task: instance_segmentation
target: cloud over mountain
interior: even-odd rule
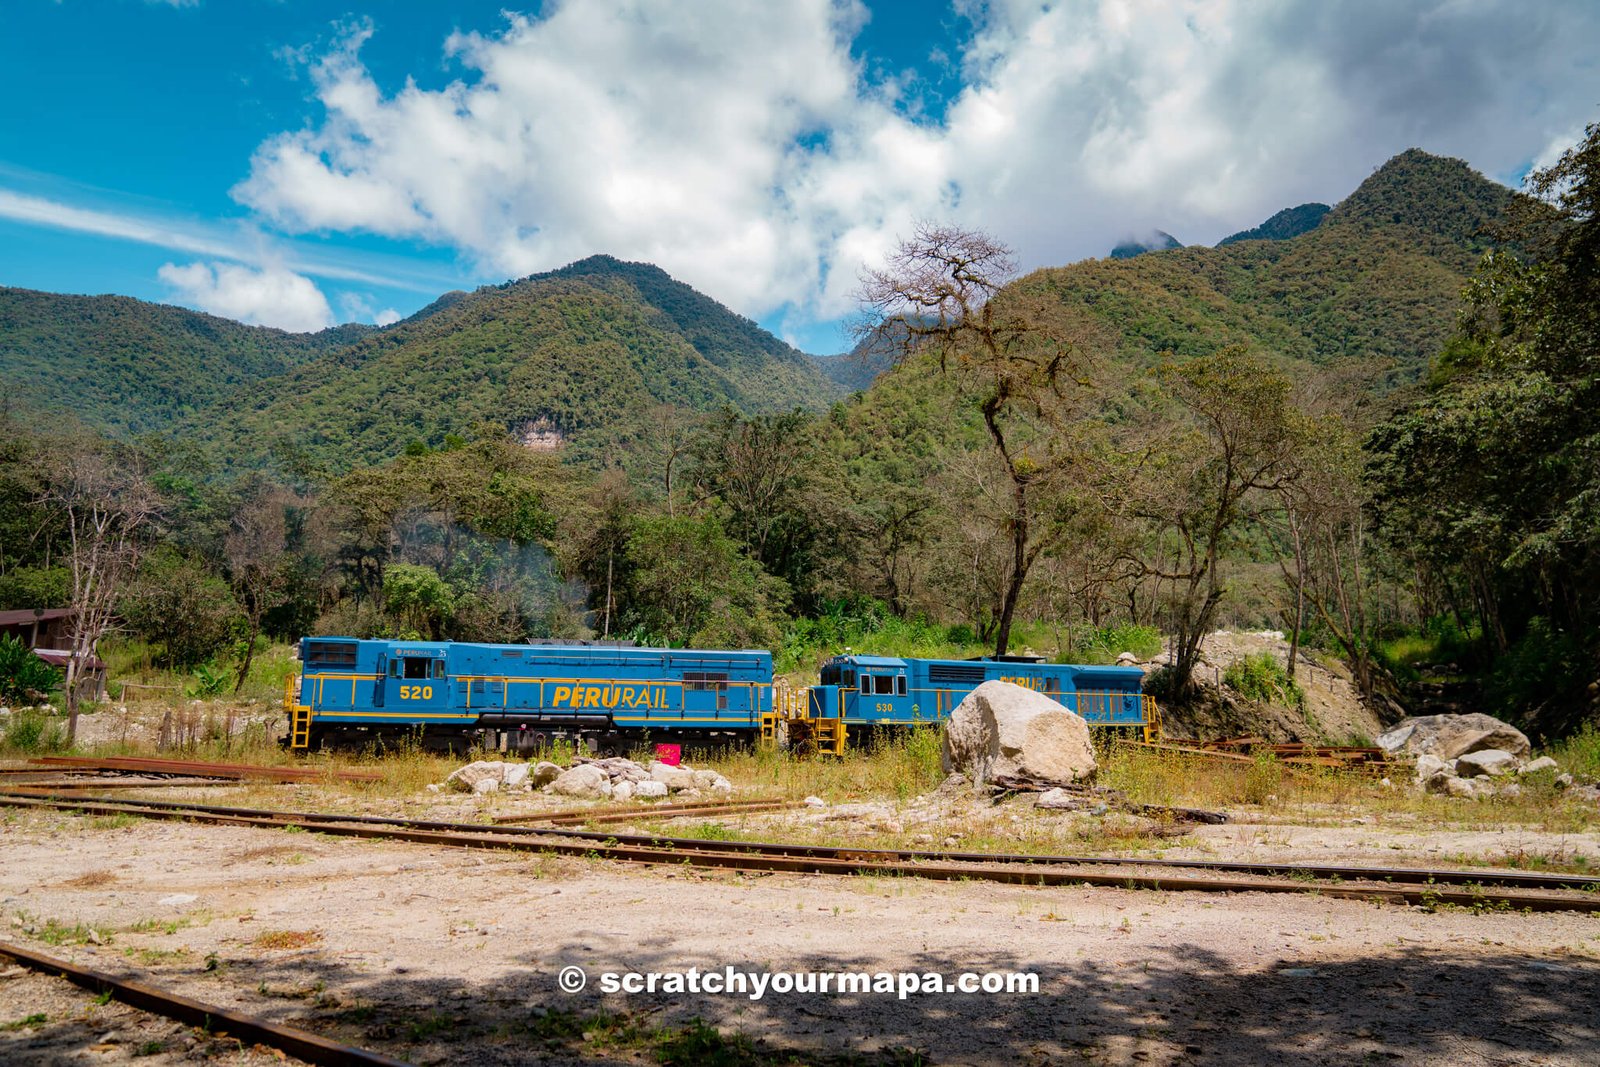
[[[548,4],[539,17],[514,15],[496,32],[456,32],[443,46],[461,76],[435,89],[412,80],[387,92],[360,56],[373,27],[361,24],[309,65],[321,119],[261,143],[235,197],[287,231],[362,231],[453,246],[485,273],[528,274],[599,251],[656,263],[750,315],[791,306],[797,320],[827,319],[848,312],[859,264],[876,260],[916,217],[950,218],[991,229],[1017,247],[1026,266],[1101,254],[1127,231],[1158,227],[1209,242],[1294,203],[1335,197],[1381,160],[1410,145],[1468,158],[1487,172],[1512,176],[1591,116],[1600,77],[1586,50],[1600,35],[1600,11],[1583,1],[1525,6],[1502,0],[1387,6],[1352,0],[1305,0],[1277,5],[1116,0],[1071,5],[1002,0],[971,8],[960,89],[936,118],[910,104],[897,77],[872,77],[853,49],[868,12],[857,3],[802,0],[784,4],[599,0]]]

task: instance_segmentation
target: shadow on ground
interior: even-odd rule
[[[483,984],[400,972],[375,975],[313,953],[230,961],[208,974],[187,973],[183,991],[227,1004],[234,990],[247,995],[236,1007],[419,1063],[915,1064],[920,1063],[1303,1063],[1594,1064],[1600,1059],[1600,963],[1528,957],[1499,945],[1459,954],[1415,951],[1335,962],[1283,959],[1261,970],[1239,971],[1208,950],[1179,944],[1126,967],[1079,961],[1042,968],[1038,994],[795,994],[783,995],[601,994],[601,972],[682,971],[691,966],[872,971],[874,956],[767,961],[684,959],[667,936],[625,939],[597,934],[584,941],[524,954],[510,973]],[[963,972],[1024,970],[1026,965],[1004,955],[960,958],[929,951],[915,956],[919,970],[953,977]],[[571,965],[585,969],[590,984],[578,994],[560,991],[556,975]],[[471,938],[441,948],[441,952],[470,953]]]

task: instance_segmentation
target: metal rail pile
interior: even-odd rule
[[[65,796],[48,797],[0,792],[0,806],[50,808],[100,815],[129,814],[147,818],[269,828],[297,827],[323,834],[454,847],[568,855],[636,863],[771,872],[896,876],[1048,886],[1090,885],[1174,891],[1292,893],[1429,906],[1454,905],[1472,909],[1600,912],[1600,877],[1487,869],[1467,870],[1139,859],[1117,857],[871,850],[753,841],[711,841],[650,835],[623,835],[549,827],[491,826],[333,813],[269,811],[189,804]]]
[[[263,781],[285,783],[326,781],[331,778],[342,781],[377,781],[382,779],[381,773],[374,771],[341,770],[301,766],[269,766],[141,757],[34,757],[28,761],[32,766],[75,772],[113,772],[146,776],[164,776],[217,779],[235,781]]]
[[[805,802],[776,799],[750,799],[741,801],[721,800],[697,803],[671,803],[641,807],[636,806],[499,816],[492,820],[496,825],[538,823],[554,826],[584,825],[589,823],[630,822],[683,817],[764,813],[805,807]]]

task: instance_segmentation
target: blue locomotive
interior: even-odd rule
[[[302,673],[285,694],[290,748],[314,748],[326,744],[360,745],[406,735],[428,747],[463,748],[470,740],[525,751],[544,747],[557,738],[583,743],[593,751],[617,752],[642,739],[705,745],[746,743],[757,737],[781,738],[798,747],[841,753],[850,734],[943,721],[967,694],[986,681],[1003,680],[1036,690],[1078,712],[1092,725],[1152,729],[1157,714],[1153,702],[1141,692],[1143,673],[1139,668],[1051,664],[1034,657],[985,657],[967,661],[848,655],[832,657],[822,667],[818,684],[800,691],[774,688],[773,659],[768,651],[639,648],[610,643],[510,645],[317,637],[301,641]]]
[[[788,735],[803,737],[822,751],[842,752],[847,734],[883,727],[895,727],[943,721],[972,690],[987,681],[1002,680],[1040,692],[1082,716],[1091,725],[1151,729],[1155,720],[1154,701],[1141,692],[1143,671],[1136,667],[1053,664],[1032,656],[988,656],[965,661],[849,655],[829,658],[820,670],[819,684],[809,689],[802,714],[793,715]]]
[[[469,739],[496,741],[503,732],[507,745],[522,750],[539,748],[558,737],[584,741],[593,749],[618,751],[628,739],[656,736],[661,740],[724,743],[749,740],[772,707],[772,656],[764,650],[712,651],[564,644],[507,645],[318,637],[301,640],[299,689],[287,694],[291,748],[315,748],[324,743],[360,744],[403,735],[415,737],[427,747],[460,748]]]

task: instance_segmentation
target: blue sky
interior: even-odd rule
[[[545,4],[239,0],[10,0],[0,41],[0,80],[14,104],[0,111],[0,284],[67,292],[116,292],[294,329],[409,314],[441,293],[553,268],[595,252],[651,261],[810,351],[838,351],[857,275],[921,217],[983,227],[1015,247],[1025,268],[1071,262],[1158,227],[1190,243],[1210,243],[1296,202],[1337,200],[1388,157],[1412,145],[1462,158],[1507,183],[1600,120],[1600,4],[1440,0],[1419,3],[1094,0],[1062,5],[996,0],[984,4],[599,0]]]

